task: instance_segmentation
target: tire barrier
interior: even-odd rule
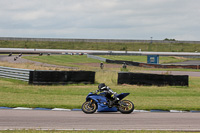
[[[126,63],[126,65],[139,66],[141,64],[138,62],[127,61],[119,60],[114,60],[106,59],[107,64],[108,63],[112,63],[121,64]]]
[[[119,72],[118,75],[118,84],[123,84],[140,85],[153,85],[162,86],[166,85],[175,86],[188,86],[188,75],[169,75],[153,74],[139,73],[123,72]]]
[[[200,65],[169,65],[155,64],[142,63],[138,62],[127,61],[119,60],[114,60],[106,59],[106,62],[109,63],[121,64],[126,63],[127,65],[136,66],[142,67],[153,68],[177,68],[192,69],[200,69]]]
[[[94,84],[95,80],[95,72],[89,71],[30,71],[29,82],[29,84],[40,85],[44,85],[61,84],[79,83],[90,84]]]

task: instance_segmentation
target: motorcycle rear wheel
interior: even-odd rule
[[[134,108],[134,105],[131,101],[127,100],[123,100],[121,101],[127,104],[127,106],[122,105],[120,106],[119,107],[119,111],[124,114],[128,114],[132,112],[133,112]]]
[[[91,103],[89,102],[91,101],[87,101],[83,103],[82,106],[82,111],[87,114],[91,114],[95,112],[96,112],[97,108],[97,106],[95,102]],[[90,104],[91,104],[91,105],[90,106]]]

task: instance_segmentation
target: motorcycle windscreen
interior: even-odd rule
[[[130,94],[131,93],[120,93],[122,94],[118,94],[117,97],[121,100],[126,97],[126,96]]]

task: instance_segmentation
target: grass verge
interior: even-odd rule
[[[60,65],[65,66],[77,67],[82,70],[86,70],[99,71],[100,69],[99,70],[99,64],[98,63],[102,62],[101,61],[89,58],[86,57],[88,56],[70,55],[56,55],[52,56],[25,56],[22,58],[39,62],[44,62],[44,63]],[[149,71],[173,71],[200,71],[197,69],[192,69],[174,68],[164,68],[166,69],[158,68],[146,68],[142,67],[128,66],[128,71],[132,72],[137,71],[144,71],[142,70]],[[126,60],[140,62],[146,62],[146,56],[101,56],[109,59],[120,60]],[[164,63],[179,62],[189,60],[191,59],[176,57],[161,57],[160,62]],[[118,68],[109,68],[105,66],[104,68],[106,68],[103,70],[112,71],[121,71],[121,65],[118,64]],[[97,63],[98,65],[94,66],[91,65],[95,63]],[[30,66],[29,64],[25,64],[25,66]],[[199,60],[197,59],[192,59],[195,60]],[[32,63],[31,66],[34,66]],[[110,64],[108,65],[112,65],[114,64]],[[38,69],[42,69],[41,67]],[[52,68],[49,69],[52,70]]]
[[[65,66],[76,67],[80,66],[77,64],[84,63],[99,63],[100,61],[90,58],[89,57],[88,59],[86,55],[79,55],[81,56],[75,55],[55,55],[51,56],[28,56],[22,57],[26,59],[35,61],[40,62],[51,64]]]
[[[15,80],[10,79],[6,79],[0,78],[0,106],[15,107],[29,107],[34,108],[34,107],[57,108],[80,108],[86,97],[88,93],[97,89],[98,84],[103,82],[107,84],[111,88],[118,93],[129,92],[130,94],[127,98],[135,103],[135,109],[144,109],[148,110],[153,109],[159,109],[168,110],[172,109],[181,110],[200,110],[199,103],[200,105],[200,87],[199,89],[200,83],[200,78],[196,77],[190,77],[189,83],[189,87],[173,86],[164,86],[160,87],[154,86],[147,86],[125,85],[117,85],[117,74],[120,70],[120,68],[106,68],[106,70],[99,70],[101,69],[96,67],[90,66],[86,66],[80,65],[80,70],[89,70],[96,71],[96,75],[95,78],[96,84],[92,85],[77,84],[71,85],[59,86],[61,85],[49,86],[42,86],[28,85],[27,83]],[[51,62],[52,64],[65,65],[81,63],[91,63],[100,62],[92,59],[89,59],[85,56],[67,56],[47,56],[27,57],[30,58],[34,58],[34,60],[40,61],[44,62],[45,61]],[[138,71],[149,70],[156,70],[158,69],[153,69],[134,67],[128,66],[128,71],[134,72]],[[43,70],[43,67],[39,68]],[[176,68],[172,70],[177,70]],[[33,66],[33,64],[29,66]],[[11,63],[8,64],[11,65]]]
[[[0,78],[0,106],[15,107],[29,107],[34,108],[34,107],[57,108],[81,108],[82,103],[85,101],[85,98],[89,92],[95,91],[97,88],[97,84],[91,85],[85,85],[81,84],[77,85],[53,86],[37,86],[29,85],[23,82],[10,79],[6,79]],[[170,86],[164,86],[160,87],[154,86],[146,86],[124,85],[116,85],[115,81],[109,80],[111,81],[105,79],[106,83],[111,88],[118,93],[127,92],[131,94],[126,98],[134,102],[136,109],[143,109],[148,110],[155,109],[172,110],[170,109],[179,110],[200,110],[199,103],[200,105],[200,90],[199,85],[200,87],[200,81],[199,83],[200,78],[190,77],[190,87]],[[97,75],[97,77],[102,75],[100,71]],[[115,75],[114,71],[112,75]],[[106,71],[104,74],[106,75]]]
[[[114,60],[123,60],[127,61],[140,62],[147,63],[147,56],[122,56],[106,55],[102,56],[101,54],[101,57]],[[191,60],[200,60],[200,58],[186,58],[182,57],[170,56],[160,56],[159,59],[159,64],[173,63],[177,62],[181,62]]]
[[[195,44],[179,43],[164,43],[166,44],[161,43],[157,43],[153,42],[152,44],[148,43],[127,43],[107,42],[61,42],[57,41],[53,42],[49,41],[6,41],[0,40],[0,47],[5,48],[27,48],[46,49],[65,49],[84,50],[107,50],[112,51],[112,50],[131,51],[138,51],[139,49],[143,51],[150,51],[169,52],[191,52],[200,51],[200,49],[199,44]]]

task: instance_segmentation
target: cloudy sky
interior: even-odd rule
[[[139,39],[150,40],[151,36],[155,40],[162,40],[166,38],[181,40],[189,40],[200,41],[200,0],[0,0],[0,37],[28,37],[51,38],[70,38],[105,39]]]

